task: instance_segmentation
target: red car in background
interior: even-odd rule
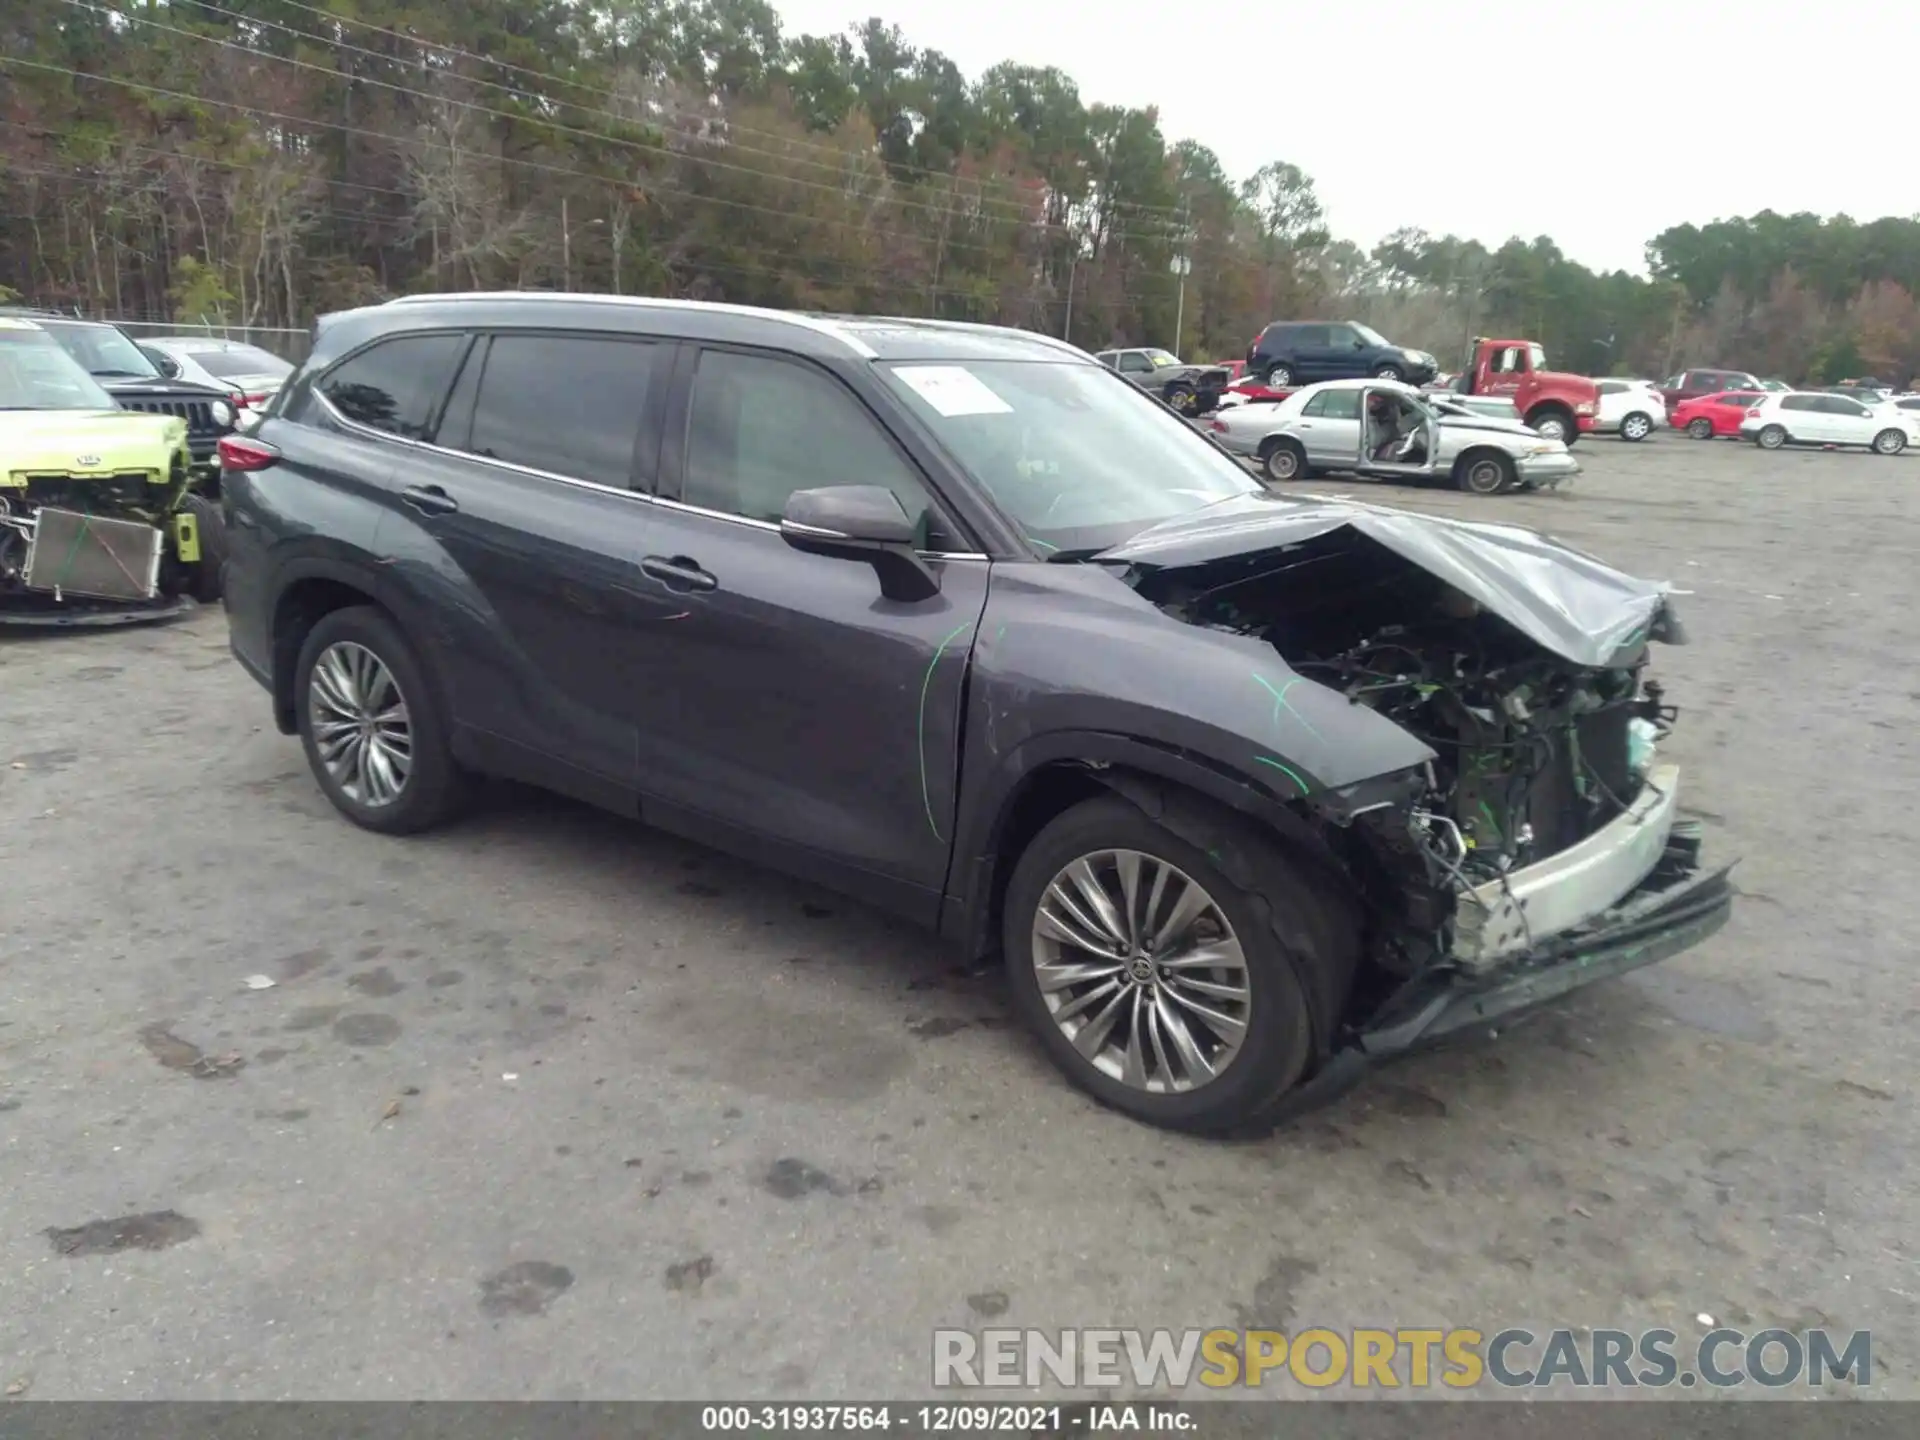
[[[1278,401],[1293,393],[1293,388],[1277,389],[1267,386],[1262,379],[1247,372],[1247,362],[1243,359],[1217,362],[1219,366],[1229,371],[1229,382],[1226,393],[1253,401]]]
[[[1738,438],[1740,424],[1747,411],[1765,392],[1738,389],[1685,399],[1669,412],[1669,423],[1675,430],[1683,430],[1695,439]]]

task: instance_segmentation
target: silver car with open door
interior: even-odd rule
[[[1208,418],[1201,426],[1228,450],[1260,465],[1269,481],[1304,479],[1323,471],[1339,471],[1380,478],[1419,482],[1441,479],[1470,492],[1483,494],[1558,486],[1581,469],[1562,442],[1543,437],[1518,420],[1479,415],[1401,384],[1377,379],[1333,381],[1307,387],[1276,403],[1241,405]]]

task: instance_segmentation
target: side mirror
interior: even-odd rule
[[[939,592],[939,578],[919,556],[915,547],[915,525],[891,490],[880,486],[847,485],[795,491],[788,497],[780,527],[782,538],[792,547],[805,553],[864,562],[872,566],[887,599],[910,603],[926,600]]]
[[[1352,347],[1355,351],[1366,349],[1366,342],[1359,337],[1355,337],[1352,342]]]

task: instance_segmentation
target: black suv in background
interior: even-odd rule
[[[189,449],[196,474],[206,492],[215,493],[219,476],[217,445],[222,436],[233,433],[237,416],[230,393],[194,382],[167,378],[130,336],[111,323],[79,319],[54,312],[11,309],[0,312],[25,316],[46,331],[110,393],[121,408],[177,416],[187,421]]]
[[[1273,388],[1291,388],[1333,379],[1386,378],[1418,386],[1428,384],[1438,375],[1438,360],[1429,353],[1398,346],[1359,322],[1273,322],[1262,331],[1248,351],[1247,372]]]
[[[1349,1081],[1369,1061],[1687,948],[1725,921],[1731,893],[1675,810],[1677,770],[1651,756],[1673,713],[1640,678],[1650,640],[1671,636],[1665,591],[1506,526],[1495,536],[1360,504],[1275,496],[1167,407],[1060,340],[992,327],[579,295],[421,296],[331,317],[254,432],[222,440],[230,642],[337,811],[375,832],[415,832],[450,817],[476,772],[527,780],[800,875],[937,930],[968,955],[1003,954],[1014,1003],[1066,1075],[1106,1102],[1155,1123],[1204,1132],[1261,1123]],[[1575,785],[1572,755],[1602,780]]]

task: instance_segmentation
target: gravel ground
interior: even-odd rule
[[[514,793],[450,833],[384,841],[337,820],[227,649],[218,612],[160,629],[0,642],[0,1377],[33,1397],[402,1398],[900,1397],[926,1394],[935,1326],[1623,1326],[1873,1329],[1876,1393],[1919,1397],[1913,942],[1920,929],[1920,835],[1914,826],[1916,459],[1758,450],[1661,436],[1644,445],[1584,443],[1587,473],[1565,494],[1495,500],[1319,483],[1450,514],[1512,517],[1686,589],[1693,644],[1660,657],[1682,724],[1672,745],[1714,852],[1743,854],[1736,917],[1711,943],[1661,967],[1582,993],[1507,1034],[1391,1067],[1334,1107],[1260,1143],[1198,1143],[1130,1124],[1069,1090],[1009,1019],[996,977],[968,977],[926,939],[831,897],[566,802]],[[157,1213],[133,1234],[89,1222]]]

